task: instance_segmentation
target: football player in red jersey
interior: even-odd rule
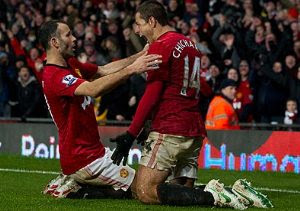
[[[199,106],[199,98],[200,90],[205,95],[208,86],[200,76],[201,72],[201,54],[197,49],[195,44],[190,39],[175,31],[168,24],[167,15],[163,5],[155,0],[146,1],[139,6],[135,14],[136,28],[136,33],[146,38],[150,45],[148,52],[162,55],[162,63],[157,65],[160,69],[147,71],[146,90],[139,104],[133,120],[127,132],[110,141],[116,142],[117,147],[112,156],[115,163],[120,164],[122,160],[125,166],[129,151],[135,138],[139,135],[147,118],[152,120],[151,131],[145,143],[137,174],[137,196],[140,201],[147,204],[192,205],[215,205],[232,207],[238,209],[245,209],[246,207],[237,196],[225,189],[223,184],[213,179],[204,187],[194,187],[194,182],[197,177],[197,160],[203,139],[206,135],[205,127],[201,117]]]
[[[63,198],[70,192],[77,192],[81,187],[77,184],[108,185],[116,189],[128,190],[133,180],[135,173],[133,169],[128,166],[120,167],[114,164],[111,159],[111,151],[102,145],[98,132],[98,127],[93,108],[92,97],[97,97],[107,92],[132,75],[144,72],[153,69],[157,69],[156,65],[161,62],[159,55],[148,55],[146,50],[134,56],[99,67],[91,64],[80,64],[76,59],[72,61],[76,44],[76,40],[67,24],[61,21],[52,20],[43,24],[40,30],[39,37],[42,44],[46,51],[47,59],[43,72],[42,83],[44,94],[52,117],[58,129],[59,137],[59,142],[60,162],[63,174],[51,182],[46,188],[44,192],[49,193],[53,196]],[[100,78],[92,80],[95,75],[100,75]]]

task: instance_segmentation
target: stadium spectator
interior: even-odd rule
[[[140,74],[142,75],[135,75],[130,78],[130,88],[128,105],[129,107],[129,116],[130,120],[132,120],[134,116],[134,114],[141,99],[144,93],[146,84],[146,75],[144,74]]]
[[[297,103],[297,105],[300,105],[300,63],[298,66],[297,72],[297,76],[293,78],[291,78],[288,80],[289,88],[289,97],[296,99]]]
[[[106,6],[107,7],[103,8],[103,13],[106,17],[108,19],[117,19],[120,15],[120,14],[117,8],[116,7],[116,2],[113,0],[107,0]]]
[[[253,99],[252,86],[250,82],[249,74],[250,70],[248,62],[245,60],[241,60],[240,64],[239,65],[239,74],[241,79],[238,85],[237,90],[236,96],[233,103],[233,107],[234,107],[238,114],[239,120],[241,122],[251,122],[253,119],[253,108],[254,110],[253,103]]]
[[[208,89],[209,90],[200,92],[200,99],[201,99],[199,104],[200,110],[200,112],[204,121],[205,121],[205,117],[208,107],[208,106],[213,94],[212,91],[211,87],[206,84],[203,85],[202,89],[206,89],[203,87],[207,87]],[[210,77],[209,67],[211,62],[209,56],[203,53],[200,64],[201,70],[200,77],[203,78],[204,81],[207,81]],[[198,48],[199,44],[198,46],[196,42],[196,48]],[[200,51],[201,53],[203,52],[201,51]],[[198,49],[199,50],[202,48]],[[203,94],[204,93],[206,94]]]
[[[130,82],[126,81],[115,88],[109,93],[102,96],[101,100],[100,111],[107,110],[106,116],[107,120],[115,120],[119,121],[130,120],[131,118],[130,114],[129,113],[129,104],[128,106],[129,96]]]
[[[300,119],[298,115],[297,104],[296,100],[292,99],[288,99],[286,103],[286,108],[284,120],[284,124],[289,125],[298,124],[300,123]],[[289,128],[289,130],[292,130],[292,128]]]
[[[113,61],[115,61],[121,59],[122,55],[119,43],[115,36],[108,36],[103,42],[103,47],[106,51],[106,60],[110,62]]]
[[[266,62],[266,64],[260,69],[263,75],[256,79],[260,83],[259,88],[257,91],[257,101],[256,110],[260,116],[260,122],[267,123],[275,122],[278,123],[283,123],[283,116],[285,109],[285,103],[287,99],[288,95],[288,87],[284,85],[287,79],[287,74],[283,68],[281,62],[276,61],[271,68],[270,63]],[[285,81],[276,81],[276,79],[280,78]]]
[[[201,58],[201,69],[202,71],[200,77],[203,77],[206,81],[209,73],[208,71],[210,64],[210,59],[207,55],[203,54]]]
[[[192,205],[225,205],[239,209],[246,208],[236,197],[228,191],[216,180],[211,180],[204,188],[194,188],[194,182],[197,177],[197,159],[202,141],[206,133],[198,106],[199,100],[199,88],[205,84],[205,80],[200,75],[200,62],[201,54],[189,38],[176,32],[168,24],[166,11],[161,3],[151,0],[145,2],[138,7],[135,17],[137,26],[137,33],[147,39],[150,44],[149,52],[162,54],[162,63],[156,71],[148,71],[146,89],[137,109],[134,119],[127,132],[110,141],[115,142],[118,146],[111,157],[119,166],[123,159],[123,165],[126,164],[129,151],[135,139],[141,131],[148,117],[152,120],[151,131],[145,143],[137,175],[137,196],[140,201],[147,204]],[[231,202],[227,203],[220,198],[225,195],[230,198]]]
[[[297,63],[295,55],[291,54],[287,54],[289,55],[286,55],[284,62],[284,67],[287,73],[292,76],[295,77],[297,76]]]
[[[281,91],[276,91],[277,94],[282,92],[281,97],[283,101],[284,95],[286,95],[285,98],[289,98],[294,99],[297,101],[297,106],[300,102],[300,66],[298,65],[296,76],[292,75],[288,73],[277,73],[273,71],[270,71],[271,67],[270,68],[270,64],[267,63],[262,69],[262,71],[267,78],[261,79],[269,82],[266,82],[275,87]],[[271,91],[265,93],[269,95],[272,92],[269,92]],[[278,110],[277,106],[279,105],[274,105]],[[272,81],[267,81],[270,80]],[[258,97],[260,96],[259,94]]]
[[[188,23],[189,23],[191,27],[190,31],[193,33],[197,32],[198,28],[203,25],[204,19],[204,15],[199,11],[199,7],[195,0],[187,0],[185,1],[184,2],[185,6],[185,10],[183,16],[183,20]]]
[[[218,52],[219,56],[223,62],[223,67],[227,70],[231,67],[238,67],[239,62],[240,58],[239,53],[236,46],[237,46],[237,37],[236,33],[232,27],[227,23],[224,23],[224,24],[217,28],[214,33],[212,37],[212,41],[214,45]]]
[[[227,73],[227,77],[225,78],[233,80],[237,83],[235,84],[238,84],[240,80],[240,76],[238,70],[234,68],[229,68],[231,69],[228,69]]]
[[[296,41],[295,41],[293,45],[293,50],[296,56],[297,61],[299,62],[300,60],[300,39]]]
[[[188,36],[190,33],[190,27],[189,23],[186,22],[182,20],[179,20],[176,25],[176,27],[179,31],[181,33],[186,36]]]
[[[16,104],[17,112],[17,116],[21,117],[22,121],[26,121],[26,118],[31,117],[45,117],[47,116],[46,107],[43,96],[40,84],[37,82],[35,77],[30,74],[30,72],[29,67],[25,66],[24,66],[20,68],[18,75],[17,86],[16,84],[17,92],[17,106]]]
[[[10,64],[8,56],[6,52],[0,51],[0,117],[9,117],[11,112],[10,111],[10,107],[9,103],[10,99],[10,94],[13,90],[15,88],[13,85],[15,80],[16,80],[14,67]]]
[[[84,52],[80,53],[82,54],[80,55],[83,62],[87,62],[95,64],[103,65],[107,63],[108,61],[107,59],[102,53],[98,52],[96,48],[95,47],[95,43],[91,41],[87,40],[88,41],[84,41]]]
[[[210,104],[207,112],[205,126],[206,124],[206,129],[215,130],[219,129],[224,130],[235,130],[240,129],[238,122],[239,122],[237,114],[232,105],[233,99],[235,98],[236,92],[237,82],[231,79],[224,79],[221,84],[220,87],[221,93],[213,98]]]
[[[213,93],[218,93],[220,88],[221,81],[223,80],[223,75],[221,73],[219,68],[217,64],[211,64],[209,68],[209,77],[207,82],[212,89]]]
[[[183,17],[184,9],[182,8],[184,8],[181,2],[177,0],[169,0],[167,8],[168,19],[173,21],[174,19],[175,23],[177,21]]]
[[[77,191],[81,188],[77,183],[96,185],[108,185],[116,189],[127,190],[133,181],[135,171],[128,166],[120,167],[114,164],[110,158],[111,154],[110,150],[102,145],[98,132],[98,126],[96,121],[91,97],[96,97],[103,94],[119,84],[133,74],[143,72],[154,68],[160,61],[158,55],[146,55],[145,51],[140,52],[134,56],[99,67],[91,64],[81,64],[82,68],[76,69],[71,63],[70,57],[74,56],[74,51],[76,38],[72,34],[67,24],[61,21],[52,20],[43,24],[40,30],[39,37],[47,55],[47,59],[43,75],[43,90],[54,121],[58,128],[60,148],[59,146],[61,168],[64,175],[56,178],[45,188],[44,193],[48,193],[55,197],[65,197],[69,192],[81,193]],[[93,81],[88,81],[96,74],[103,76]]]
[[[124,38],[126,43],[125,55],[128,56],[132,55],[141,50],[144,42],[134,33],[134,29],[131,29],[131,27],[126,27],[123,31]]]
[[[42,72],[43,65],[42,63],[44,55],[40,55],[40,54],[37,48],[36,47],[32,47],[29,49],[25,49],[27,48],[25,47],[29,45],[27,40],[25,39],[20,42],[19,41],[16,36],[16,34],[9,30],[7,30],[7,33],[10,40],[10,43],[16,56],[23,56],[26,58],[26,62],[29,68],[32,70],[39,82],[41,82],[42,76]]]

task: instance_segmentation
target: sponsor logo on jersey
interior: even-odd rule
[[[76,82],[78,78],[77,78],[72,75],[68,75],[63,78],[62,83],[67,84],[65,85],[70,86]]]
[[[124,168],[123,167],[120,171],[120,176],[123,178],[127,178],[129,174],[129,172]]]

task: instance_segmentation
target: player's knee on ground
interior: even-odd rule
[[[139,185],[136,190],[137,190],[137,194],[138,200],[142,202],[142,203],[149,204],[155,204],[159,203],[157,196],[156,189],[156,187],[151,187],[147,186]]]

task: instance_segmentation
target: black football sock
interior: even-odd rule
[[[157,190],[158,197],[161,203],[161,204],[170,205],[182,206],[195,205],[211,206],[214,205],[214,199],[211,193],[207,192],[205,192],[203,187],[190,188],[181,185],[164,183],[165,184],[162,184],[158,185]]]
[[[68,194],[66,198],[75,199],[84,199],[82,198],[89,199],[105,199],[109,198],[114,199],[132,199],[132,193],[130,189],[129,189],[126,191],[120,190],[122,189],[116,190],[115,190],[110,186],[98,186],[86,185],[80,184],[80,186],[83,186],[76,192],[72,192]]]

